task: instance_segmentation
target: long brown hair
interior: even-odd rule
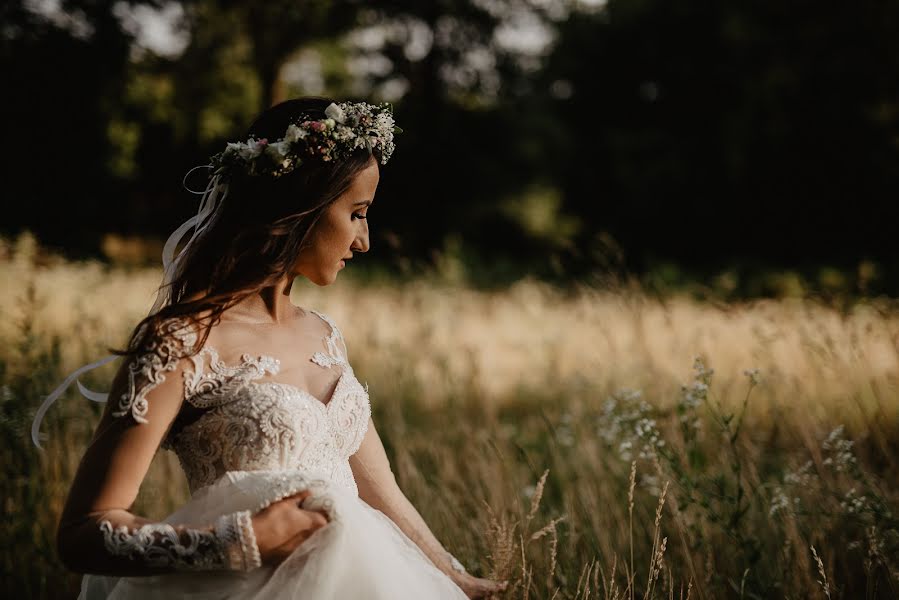
[[[229,191],[206,230],[192,242],[182,259],[168,290],[159,290],[170,295],[170,303],[141,321],[132,333],[127,350],[112,350],[116,354],[132,356],[157,346],[153,341],[164,323],[180,318],[200,327],[202,333],[190,354],[198,351],[225,310],[244,299],[276,283],[290,273],[300,251],[309,244],[309,233],[327,207],[349,188],[354,177],[373,160],[381,161],[377,153],[363,148],[344,159],[331,162],[309,161],[287,174],[277,178],[234,173],[227,183]],[[324,119],[324,109],[334,101],[320,97],[303,97],[282,102],[266,110],[256,118],[243,139],[251,137],[273,141],[281,138],[290,124],[305,119]]]

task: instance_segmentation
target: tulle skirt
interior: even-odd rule
[[[227,571],[203,572],[182,572],[158,576],[120,578],[88,575],[83,578],[80,599],[89,600],[212,599],[246,600],[251,599],[298,600],[360,599],[387,600],[408,599],[463,600],[467,597],[390,519],[342,487],[296,473],[249,471],[227,473],[215,483],[196,492],[188,503],[163,521],[173,524],[211,524],[220,515],[241,510],[255,510],[294,493],[310,488],[314,495],[303,504],[304,508],[326,510],[330,516],[329,523],[314,533],[277,567],[261,567],[247,573]]]

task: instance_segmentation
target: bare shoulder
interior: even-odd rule
[[[309,316],[315,321],[320,329],[328,333],[335,332],[339,332],[340,330],[336,321],[326,312],[315,309],[308,309]]]

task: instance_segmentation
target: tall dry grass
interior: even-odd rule
[[[557,289],[527,280],[500,292],[478,291],[426,278],[402,284],[345,279],[327,289],[296,283],[294,302],[323,310],[341,324],[358,377],[369,384],[376,422],[402,486],[444,543],[475,572],[512,581],[507,597],[524,598],[888,598],[897,594],[899,544],[897,466],[899,431],[899,311],[887,300],[861,302],[841,311],[807,300],[771,300],[715,306],[685,297],[653,298],[634,290]],[[37,453],[26,439],[32,413],[44,395],[70,370],[123,343],[130,329],[149,308],[160,273],[155,269],[126,269],[49,257],[27,236],[2,243],[0,349],[5,518],[3,566],[9,591],[30,596],[69,597],[78,578],[63,571],[53,553],[53,531],[69,481],[99,408],[72,393],[61,399],[45,423],[47,452]],[[186,485],[171,454],[159,453],[134,510],[160,518],[186,498]],[[115,366],[88,375],[86,382],[102,389]]]

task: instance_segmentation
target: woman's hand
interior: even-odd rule
[[[455,582],[469,598],[474,599],[486,598],[505,590],[508,585],[508,581],[498,582],[487,579],[477,578],[466,573],[454,577]]]
[[[263,564],[274,566],[281,563],[300,545],[319,529],[328,523],[327,516],[322,512],[306,510],[300,507],[304,499],[312,494],[308,491],[304,491],[275,502],[252,516],[252,524]]]

